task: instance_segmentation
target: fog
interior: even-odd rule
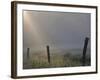
[[[90,39],[90,14],[88,13],[79,13],[63,12],[54,12],[38,11],[23,11],[23,47],[26,48],[32,48],[36,49],[44,47],[47,45],[51,46],[53,48],[83,48],[84,44],[84,41],[85,37],[89,37]],[[88,47],[90,47],[90,40],[89,43]]]

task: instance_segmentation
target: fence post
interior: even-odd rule
[[[82,66],[85,66],[86,62],[86,53],[88,42],[89,38],[87,36],[85,39],[83,51],[82,62]]]
[[[47,51],[48,63],[50,63],[50,52],[49,45],[46,46],[47,50]]]
[[[29,59],[29,54],[30,48],[27,48],[27,59]]]

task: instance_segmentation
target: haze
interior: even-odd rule
[[[57,12],[35,11],[23,11],[23,44],[24,48],[32,48],[36,49],[40,47],[45,47],[47,45],[57,48],[83,48],[84,42],[85,37],[89,37],[90,39],[90,14],[88,13],[79,13],[63,12]],[[90,40],[89,43],[88,48],[90,45]]]

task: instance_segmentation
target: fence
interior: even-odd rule
[[[86,55],[87,47],[89,39],[90,38],[86,37],[84,43],[83,51],[82,56],[82,66],[85,66],[86,62]],[[49,59],[51,59],[50,56],[50,49],[49,45],[46,46],[47,52],[47,58],[49,65],[50,63],[51,60]],[[27,60],[29,60],[30,54],[29,56],[30,50],[30,48],[27,48]]]

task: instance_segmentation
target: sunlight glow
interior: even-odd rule
[[[35,20],[33,21],[34,20],[30,17],[32,17],[29,11],[24,11],[24,25],[25,23],[24,28],[25,33],[28,33],[26,34],[31,33],[31,38],[32,36],[34,40],[37,45],[41,45],[43,43],[42,40],[43,42],[43,37],[41,36],[40,31],[37,26],[38,26],[38,24]],[[31,19],[32,19],[32,20],[31,21]],[[30,35],[29,34],[29,36],[30,36]]]

